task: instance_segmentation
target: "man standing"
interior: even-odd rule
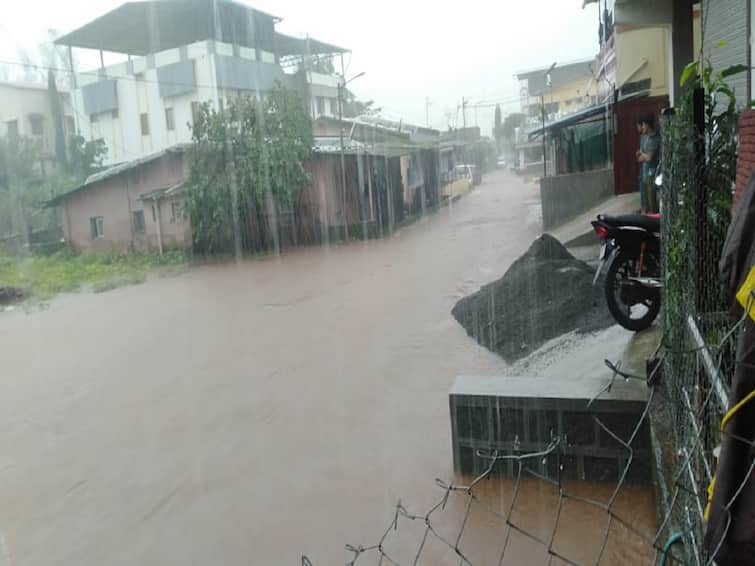
[[[637,154],[637,159],[641,166],[641,182],[644,196],[645,212],[650,213],[654,213],[658,212],[657,197],[653,181],[654,181],[655,173],[659,163],[661,154],[661,140],[660,136],[656,130],[655,121],[653,113],[649,113],[640,120],[642,134],[645,138],[644,145]]]
[[[637,131],[639,138],[639,148],[636,152],[636,157],[638,161],[641,153],[644,151],[645,147],[646,137],[643,133],[643,127],[642,127],[644,115],[643,118],[638,118],[636,124]],[[646,213],[647,211],[645,200],[644,187],[642,177],[642,166],[640,166],[640,172],[638,175],[638,188],[640,196],[640,202],[641,206],[640,213]]]

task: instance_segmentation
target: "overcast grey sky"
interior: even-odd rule
[[[388,116],[424,124],[426,96],[431,99],[430,120],[433,127],[444,128],[447,124],[446,113],[455,115],[462,96],[476,102],[501,101],[504,114],[518,109],[518,86],[512,75],[517,70],[590,57],[597,52],[597,8],[595,3],[582,10],[582,0],[464,0],[451,9],[438,2],[410,0],[385,0],[369,3],[356,0],[242,0],[249,5],[284,18],[278,29],[290,34],[304,34],[352,49],[352,55],[346,55],[347,77],[362,72],[368,73],[349,86],[360,98],[376,100]],[[121,4],[123,0],[5,0],[0,12],[0,58],[17,60],[19,47],[34,49],[51,27],[65,33]],[[493,108],[480,108],[477,113],[478,124],[489,133],[493,117]],[[471,108],[467,113],[467,123],[475,123],[475,112]]]

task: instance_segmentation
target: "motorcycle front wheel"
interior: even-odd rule
[[[630,281],[629,278],[639,273],[639,258],[636,254],[625,251],[621,251],[613,260],[606,275],[605,286],[605,295],[608,308],[617,323],[628,330],[638,332],[651,326],[660,311],[661,301],[660,289],[648,289],[643,287],[638,283]],[[643,273],[652,276],[657,276],[660,272],[660,263],[654,252],[645,251]]]

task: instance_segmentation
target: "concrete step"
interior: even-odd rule
[[[640,206],[639,192],[613,197],[597,205],[591,209],[568,221],[546,232],[559,240],[567,247],[588,246],[599,243],[590,223],[599,214],[617,215],[634,213],[639,210]]]

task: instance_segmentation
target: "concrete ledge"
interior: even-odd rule
[[[613,197],[613,169],[600,169],[592,171],[541,178],[541,197],[543,217],[543,229],[548,230],[559,225],[590,209],[599,203]]]

